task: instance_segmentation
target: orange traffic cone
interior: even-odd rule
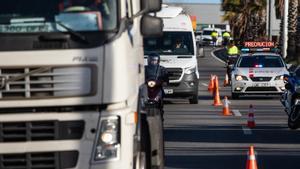
[[[223,111],[223,115],[226,116],[231,116],[232,114],[231,110],[230,112],[228,97],[226,95],[224,98],[223,104],[224,102]]]
[[[250,146],[248,154],[247,164],[246,165],[246,169],[258,169],[255,155],[254,148],[253,146]]]
[[[220,99],[219,90],[219,85],[218,78],[216,75],[214,79],[215,84],[214,95],[214,101],[213,105],[216,106],[221,106],[222,104]]]
[[[210,81],[208,87],[208,91],[212,93],[213,92],[215,87],[214,83],[215,75],[211,75]]]
[[[226,73],[223,86],[225,87],[229,85],[229,78],[227,73]]]
[[[250,105],[249,109],[248,118],[247,126],[250,128],[254,128],[256,126],[255,123],[254,113],[253,109],[253,105]]]

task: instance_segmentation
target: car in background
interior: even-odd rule
[[[237,61],[232,69],[231,78],[232,79],[231,84],[232,99],[236,99],[243,95],[267,95],[282,94],[285,89],[285,84],[283,78],[283,74],[289,74],[288,67],[285,63],[280,55],[276,53],[268,52],[256,52],[254,53],[250,53],[242,54]]]
[[[211,35],[213,31],[217,31],[218,35],[217,41],[217,45],[220,46],[222,45],[222,30],[219,28],[204,28],[202,34],[200,41],[200,44],[205,45],[211,45],[213,44]]]

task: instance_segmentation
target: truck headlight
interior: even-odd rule
[[[115,159],[119,157],[120,149],[120,121],[119,117],[115,116],[111,116],[113,117],[106,117],[101,119],[100,121],[100,125],[99,134],[96,141],[96,146],[95,153],[94,157],[95,161]]]
[[[239,75],[235,75],[235,79],[238,81],[242,81],[243,80],[247,81],[248,80],[246,76]]]
[[[187,67],[189,68],[185,68],[185,74],[191,74],[195,72],[196,71],[196,67]]]
[[[278,75],[280,76],[276,76],[275,79],[276,80],[284,80],[284,76],[282,75]]]

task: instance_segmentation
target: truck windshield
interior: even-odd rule
[[[163,36],[159,38],[145,38],[144,41],[144,50],[145,54],[148,54],[152,52],[156,52],[163,55],[193,55],[194,53],[194,48],[193,43],[194,41],[192,37],[192,33],[190,32],[164,32]]]
[[[243,56],[245,57],[241,57],[239,62],[238,63],[237,67],[248,68],[275,68],[284,67],[284,65],[282,61],[279,56]]]
[[[117,0],[47,0],[49,1],[41,0],[28,0],[24,1],[20,0],[7,0],[0,2],[0,33],[28,33],[51,32],[62,32],[69,31],[61,26],[62,24],[75,31],[106,31],[115,29],[117,25]]]

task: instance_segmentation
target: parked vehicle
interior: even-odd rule
[[[213,31],[216,31],[218,34],[217,42],[217,46],[221,46],[223,41],[222,34],[222,30],[219,28],[204,28],[202,32],[201,40],[200,44],[205,45],[211,45],[213,44],[212,37],[211,35]]]
[[[231,86],[232,98],[235,99],[239,98],[239,96],[244,95],[279,95],[283,93],[285,89],[283,79],[283,75],[288,73],[287,66],[280,55],[275,53],[267,52],[257,52],[251,53],[242,54],[237,61],[232,70],[231,75]]]
[[[197,58],[196,43],[193,29],[191,21],[189,16],[181,12],[184,10],[180,7],[164,6],[161,11],[157,13],[157,16],[163,19],[164,28],[163,29],[163,36],[158,38],[144,38],[144,42],[145,62],[146,64],[147,55],[153,52],[159,53],[161,57],[161,65],[165,67],[169,73],[170,77],[170,81],[169,85],[164,88],[165,93],[167,97],[175,97],[185,98],[189,99],[190,104],[198,104],[198,90],[199,76]]]
[[[0,143],[1,167],[14,169],[19,168],[92,169],[131,169],[146,168],[147,159],[152,157],[152,152],[145,152],[145,148],[150,140],[140,139],[145,132],[141,126],[147,125],[147,115],[143,108],[143,98],[148,97],[142,92],[148,88],[144,85],[142,35],[151,37],[161,35],[162,31],[162,20],[148,14],[161,10],[161,0],[141,0],[121,1],[114,0],[104,1],[87,1],[57,0],[47,1],[29,0],[25,1],[13,0],[0,1],[0,35],[3,42],[0,46]]]

